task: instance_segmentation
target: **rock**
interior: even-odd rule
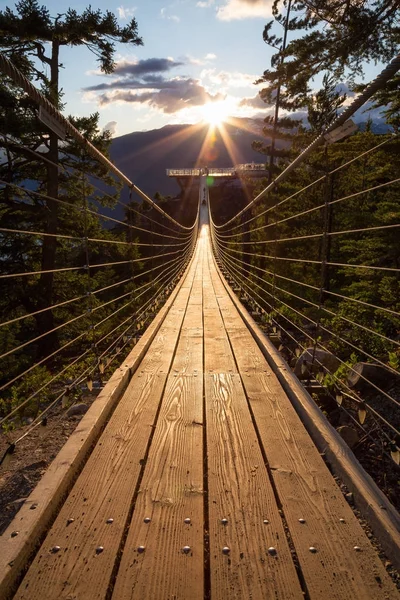
[[[388,369],[380,365],[375,363],[359,362],[354,365],[348,375],[347,379],[347,383],[349,387],[357,391],[372,392],[376,391],[374,387],[369,382],[384,390],[388,389],[395,383],[400,381],[400,377]]]
[[[83,403],[79,403],[81,404],[76,404],[70,407],[66,413],[68,417],[76,416],[77,415],[82,415],[86,413],[89,407],[85,404]]]
[[[342,438],[350,448],[353,448],[359,441],[359,436],[356,430],[353,428],[349,426],[344,425],[337,428],[337,432],[341,435]]]
[[[307,379],[313,373],[317,373],[322,368],[321,365],[326,368],[327,371],[334,373],[340,365],[340,363],[336,356],[331,353],[321,349],[316,348],[314,358],[314,364],[312,361],[314,352],[314,348],[307,348],[301,355],[296,362],[294,370],[295,375],[300,379]],[[301,367],[306,367],[305,369]]]

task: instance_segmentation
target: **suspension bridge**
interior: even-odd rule
[[[381,285],[389,286],[399,273],[395,257],[380,265],[368,261],[368,253],[355,262],[346,241],[395,235],[400,226],[394,210],[382,221],[336,228],[331,212],[348,204],[353,212],[387,191],[398,193],[399,178],[388,175],[372,185],[364,178],[361,188],[342,190],[339,176],[348,169],[368,169],[368,160],[399,140],[391,135],[326,170],[310,184],[262,206],[259,201],[276,193],[277,187],[325,139],[321,135],[300,157],[234,216],[218,223],[206,171],[193,169],[200,182],[191,225],[178,222],[139,189],[56,111],[5,57],[0,57],[0,66],[31,98],[50,113],[85,150],[151,209],[147,211],[132,202],[125,206],[126,218],[118,219],[102,209],[102,203],[117,206],[119,199],[85,177],[90,168],[84,159],[54,164],[20,140],[4,137],[6,164],[30,156],[35,164],[58,169],[61,194],[49,197],[46,192],[2,175],[1,189],[11,211],[46,209],[44,220],[0,222],[4,242],[24,240],[24,256],[3,269],[1,278],[9,294],[30,282],[32,296],[52,273],[52,302],[12,309],[0,326],[17,333],[8,336],[0,358],[10,374],[2,379],[1,391],[25,390],[17,406],[10,405],[0,424],[11,423],[37,400],[40,410],[17,438],[10,429],[9,445],[2,458],[5,470],[29,434],[50,426],[54,409],[68,410],[77,390],[86,385],[90,391],[96,378],[104,385],[96,399],[0,538],[0,597],[7,599],[212,599],[221,598],[394,599],[399,595],[379,552],[399,567],[400,518],[395,508],[366,472],[279,353],[295,347],[310,354],[312,366],[332,379],[329,390],[339,411],[368,438],[365,419],[371,418],[385,454],[398,469],[398,420],[345,384],[321,358],[332,340],[341,342],[392,377],[398,377],[398,367],[385,364],[380,353],[374,355],[353,336],[354,328],[397,349],[400,343],[380,327],[361,320],[362,311],[375,311],[387,319],[400,316],[392,306],[349,296],[346,288],[326,284],[343,272],[353,280],[365,271]],[[339,126],[398,70],[400,59],[396,59],[337,120],[327,132]],[[357,306],[359,322],[337,311],[332,316],[346,325],[336,330],[326,316],[334,308],[325,298],[333,296]],[[397,411],[398,396],[364,372],[358,375]],[[52,267],[43,267],[36,254],[57,238]],[[20,387],[33,372],[43,375],[30,386]],[[354,511],[353,502],[371,529],[363,527]],[[10,362],[10,357],[28,356],[33,362]],[[340,238],[343,250],[335,254],[332,241]],[[48,215],[57,212],[58,231]],[[51,313],[53,318],[43,323],[38,317]],[[322,388],[327,382],[321,377],[313,382]],[[293,200],[296,212],[285,211]],[[339,483],[347,485],[345,498]]]

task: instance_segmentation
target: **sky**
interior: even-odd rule
[[[271,18],[272,0],[126,0],[123,4],[117,0],[91,0],[92,9],[109,10],[116,15],[121,26],[126,25],[133,16],[137,19],[139,36],[143,39],[143,47],[117,43],[115,56],[116,68],[112,76],[101,73],[94,55],[85,47],[62,47],[60,59],[64,67],[60,73],[60,84],[64,92],[65,114],[83,116],[98,111],[100,115],[100,127],[109,129],[114,137],[132,132],[159,128],[168,124],[185,123],[216,122],[228,116],[247,117],[261,117],[271,113],[273,109],[265,105],[257,95],[262,86],[253,84],[270,65],[272,49],[265,44],[262,38],[264,26]],[[89,5],[89,1],[42,0],[54,17],[71,7],[80,13]],[[0,9],[15,8],[15,3],[10,0],[0,0]],[[380,69],[369,69],[368,79],[373,77]]]

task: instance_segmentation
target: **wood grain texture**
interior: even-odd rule
[[[204,554],[203,513],[203,368],[202,286],[203,244],[200,244],[200,251],[187,311],[184,319],[176,352],[164,394],[161,408],[123,553],[113,593],[114,600],[142,599],[159,600],[178,598],[204,599],[203,558]],[[182,550],[186,546],[191,548],[187,553]],[[138,550],[141,546],[145,548],[144,553]]]
[[[202,600],[204,596],[203,573],[204,569],[203,520],[202,415],[202,378],[191,375],[170,376],[164,395],[163,402],[125,546],[113,594],[115,600],[139,599],[158,600],[190,598],[194,600]],[[146,547],[143,553],[138,551],[139,545]],[[188,545],[191,549],[187,554],[182,550]],[[149,523],[145,523],[146,518],[152,519]],[[184,523],[189,517],[190,523]]]
[[[115,411],[15,596],[18,600],[86,600],[111,598],[115,600],[202,600],[205,596],[215,600],[303,599],[304,595],[288,542],[287,531],[295,549],[310,600],[389,599],[398,597],[382,566],[265,358],[263,342],[251,335],[251,318],[227,291],[212,258],[207,227],[203,227],[192,263],[164,318]],[[204,498],[204,463],[207,467],[207,494]],[[209,539],[209,554],[205,557],[204,536]]]
[[[203,276],[205,305],[209,307],[204,309],[205,388],[208,476],[208,494],[211,594],[212,600],[231,598],[260,600],[266,598],[303,598],[271,484],[266,469],[241,383],[219,309],[212,282],[215,271],[208,247],[207,258],[207,267]],[[268,551],[268,547],[275,547],[277,554],[272,556]],[[219,350],[215,340],[224,341]],[[223,547],[229,547],[229,552],[224,554]],[[227,519],[228,523],[224,525],[221,519]]]
[[[56,598],[104,598],[106,594],[138,480],[146,454],[170,365],[172,360],[191,287],[187,285],[182,287],[149,350],[133,377],[124,395],[69,496],[16,594],[16,598],[49,600]],[[187,277],[192,284],[195,271],[192,267]],[[54,547],[59,547],[60,551],[52,552]],[[70,517],[75,520],[68,524]],[[106,523],[111,518],[113,523]],[[101,547],[102,551],[95,550]]]
[[[400,515],[364,469],[338,433],[330,424],[279,353],[238,300],[225,281],[221,273],[219,274],[227,292],[271,368],[305,426],[315,445],[325,456],[332,468],[353,493],[356,504],[372,529],[387,555],[396,567],[400,570]]]
[[[286,538],[282,522],[268,476],[242,388],[239,375],[218,373],[205,376],[208,472],[209,538],[210,548],[211,594],[213,600],[230,598],[246,600],[250,597],[254,600],[278,598],[286,599],[303,597]],[[276,548],[276,555],[271,555],[267,550],[271,547]],[[224,546],[229,548],[229,554],[222,553]],[[224,525],[221,519],[227,519],[228,523]]]
[[[277,379],[268,366],[262,354],[229,297],[223,294],[223,287],[219,278],[213,278],[213,284],[218,292],[218,299],[237,363],[274,481],[300,564],[310,598],[344,599],[353,598],[394,598],[398,595],[377,554],[345,499]],[[309,547],[316,547],[317,553],[311,553]],[[225,322],[225,315],[230,316]]]
[[[0,597],[5,599],[10,597],[15,590],[17,580],[33,553],[48,526],[73,483],[76,474],[82,466],[114,407],[120,399],[130,379],[147,352],[177,296],[182,284],[187,280],[185,276],[157,314],[137,344],[123,362],[120,368],[116,370],[99,395],[59,453],[0,539]],[[194,265],[192,260],[186,271],[186,276]],[[13,531],[19,531],[19,535],[14,537],[10,536]],[[36,510],[29,510],[32,505],[36,506]]]
[[[223,323],[211,280],[209,247],[207,248],[206,259],[203,274],[203,308],[204,330],[205,358],[205,362],[204,366],[205,372],[237,372],[236,366]]]

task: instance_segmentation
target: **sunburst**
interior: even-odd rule
[[[212,127],[218,127],[226,121],[228,117],[228,107],[225,101],[218,101],[216,102],[209,102],[203,105],[201,110],[203,115],[203,120],[208,123]]]

